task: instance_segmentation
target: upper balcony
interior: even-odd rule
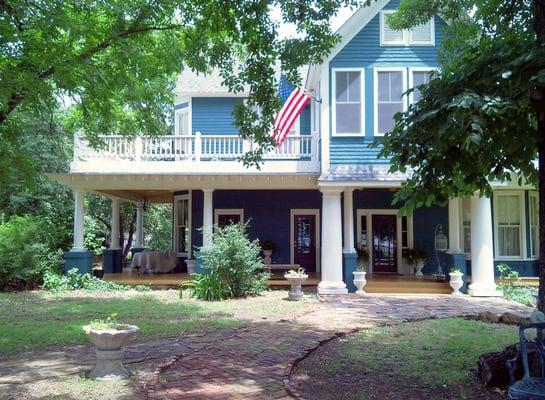
[[[318,140],[316,135],[289,135],[281,146],[265,152],[260,170],[255,167],[246,168],[240,160],[241,156],[255,148],[253,142],[234,135],[207,135],[196,131],[195,135],[181,136],[177,135],[128,137],[116,135],[101,136],[102,144],[99,149],[92,149],[86,140],[76,135],[74,141],[74,158],[71,164],[71,172],[82,173],[121,173],[130,174],[175,173],[223,174],[238,173],[308,173],[319,172],[320,166],[318,155]]]

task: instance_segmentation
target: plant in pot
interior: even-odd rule
[[[428,258],[427,253],[420,249],[409,249],[407,252],[407,263],[415,268],[415,276],[423,276],[422,270]]]
[[[360,244],[357,248],[358,260],[357,269],[353,273],[354,277],[353,282],[357,289],[355,293],[362,295],[366,293],[363,289],[366,283],[366,269],[368,268],[369,260],[369,253],[367,247]]]
[[[97,362],[95,367],[88,376],[95,379],[126,379],[129,375],[128,370],[124,367],[123,362],[124,354],[123,347],[130,338],[140,330],[137,326],[122,323],[117,320],[117,313],[113,313],[104,320],[93,320],[90,324],[83,327],[84,332],[88,335],[90,340],[96,347],[96,352]]]
[[[271,240],[267,239],[261,242],[261,247],[263,252],[264,258],[264,265],[268,265],[272,264],[272,260],[271,258],[272,254],[276,247],[275,243]]]
[[[464,285],[463,279],[463,275],[465,275],[458,269],[454,268],[450,270],[449,275],[450,278],[449,283],[451,287],[453,290],[451,294],[455,296],[459,296],[464,294],[460,292],[460,288]]]
[[[291,270],[287,272],[284,276],[290,284],[290,289],[288,295],[288,300],[297,301],[302,300],[304,295],[302,289],[302,285],[304,281],[308,278],[308,276],[303,268],[299,268],[298,270]]]

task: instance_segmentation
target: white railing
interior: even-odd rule
[[[198,131],[194,136],[179,136],[175,135],[161,136],[128,137],[116,135],[108,135],[100,137],[102,144],[98,150],[91,148],[87,142],[76,135],[74,145],[74,161],[83,161],[100,159],[105,160],[158,161],[174,161],[178,160],[209,161],[236,160],[255,147],[252,142],[233,135],[203,135]],[[265,152],[264,159],[317,159],[317,140],[315,136],[304,135],[288,136],[281,146]]]

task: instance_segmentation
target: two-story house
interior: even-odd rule
[[[367,248],[370,255],[369,272],[387,274],[415,274],[403,256],[409,248],[420,248],[429,255],[422,272],[428,275],[436,273],[440,265],[445,273],[454,265],[465,270],[471,282],[469,293],[476,295],[497,295],[494,279],[494,265],[505,262],[525,276],[537,276],[538,238],[537,193],[533,187],[520,187],[510,183],[495,184],[492,198],[478,197],[451,199],[447,207],[434,206],[417,209],[411,217],[401,217],[392,201],[393,194],[407,176],[390,174],[388,160],[376,158],[378,150],[367,146],[394,126],[393,116],[420,97],[417,89],[410,97],[403,94],[408,89],[426,83],[437,66],[436,58],[445,23],[438,15],[427,23],[406,31],[392,31],[386,23],[388,16],[398,6],[399,0],[380,0],[358,11],[338,30],[342,39],[320,65],[310,66],[305,75],[305,88],[322,102],[312,101],[282,146],[266,153],[262,169],[245,168],[237,159],[253,144],[240,138],[233,124],[232,108],[248,94],[230,94],[216,74],[205,76],[183,72],[177,85],[174,130],[171,136],[130,138],[118,136],[103,137],[106,147],[99,151],[92,150],[78,137],[75,141],[74,160],[69,174],[55,175],[55,179],[72,187],[75,192],[74,247],[67,255],[67,264],[90,266],[90,257],[83,245],[83,192],[98,193],[112,198],[112,231],[114,238],[120,228],[116,222],[120,200],[138,204],[136,247],[143,247],[143,205],[147,203],[173,203],[174,248],[181,260],[192,259],[195,247],[210,244],[213,225],[236,221],[250,221],[250,237],[275,242],[273,263],[299,264],[319,277],[318,291],[322,294],[346,293],[352,286],[352,273],[357,265],[356,246]],[[447,255],[436,252],[437,238],[443,234],[449,238]]]

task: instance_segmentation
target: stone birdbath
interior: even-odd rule
[[[290,289],[288,293],[288,300],[295,301],[299,301],[303,299],[304,293],[302,289],[302,285],[308,277],[303,268],[301,268],[296,271],[292,270],[288,271],[284,276],[290,284]]]
[[[88,335],[90,340],[96,347],[96,352],[97,362],[95,368],[89,375],[90,378],[103,380],[124,379],[129,378],[129,372],[123,364],[124,354],[123,346],[127,343],[128,339],[135,335],[139,330],[138,326],[116,323],[104,322],[102,323],[92,323],[83,327],[84,332]]]

